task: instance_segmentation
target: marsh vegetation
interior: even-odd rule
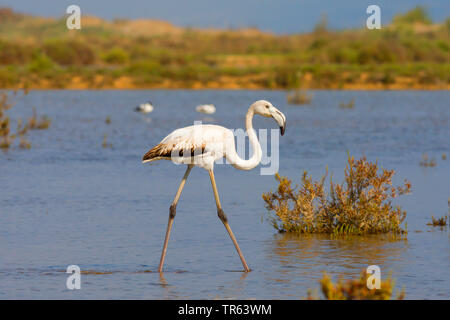
[[[353,97],[348,103],[340,103],[339,106],[341,109],[353,109],[355,104]]]
[[[435,226],[447,226],[447,222],[448,216],[444,216],[440,218],[434,218],[434,216],[432,216],[431,219],[432,219],[431,223],[426,224],[428,225]]]
[[[303,90],[298,89],[291,92],[287,94],[286,98],[288,103],[293,104],[299,105],[304,104],[310,104],[313,97],[313,95]]]
[[[58,19],[37,17],[21,14],[6,8],[0,9],[0,86],[10,88],[24,87],[41,88],[265,88],[340,88],[393,89],[416,88],[449,89],[450,61],[448,35],[450,24],[450,18],[443,23],[433,23],[423,8],[419,7],[409,12],[396,16],[391,23],[376,31],[366,29],[333,31],[328,28],[326,18],[322,20],[312,32],[300,34],[278,35],[254,29],[239,29],[231,30],[181,28],[166,22],[153,20],[120,20],[106,21],[95,17],[83,16],[82,30],[66,30],[64,16]]]
[[[429,154],[423,154],[422,157],[422,159],[419,164],[424,167],[435,167],[437,163],[435,158],[431,158],[427,155]]]
[[[13,146],[16,139],[19,139],[18,147],[22,149],[28,149],[31,147],[31,143],[26,138],[27,134],[29,130],[40,129],[38,130],[48,129],[51,123],[51,119],[46,116],[38,117],[37,115],[36,108],[33,107],[33,115],[25,123],[20,117],[17,121],[17,124],[15,132],[12,131],[11,126],[12,121],[10,117],[6,112],[14,107],[14,102],[11,102],[7,92],[0,92],[0,149],[5,151]],[[18,96],[18,91],[13,92],[14,97]],[[24,96],[29,92],[23,91]]]
[[[276,174],[275,178],[279,184],[276,192],[269,192],[262,195],[269,213],[270,220],[275,229],[281,232],[308,233],[355,234],[406,233],[401,225],[407,214],[398,206],[393,206],[392,201],[396,197],[409,193],[412,185],[406,180],[403,186],[392,187],[392,178],[395,170],[379,169],[377,163],[370,162],[364,157],[356,161],[353,156],[348,156],[348,162],[345,171],[345,180],[342,184],[334,183],[330,177],[330,193],[325,192],[325,184],[327,173],[318,181],[314,181],[305,170],[302,176],[300,186],[293,187],[290,179]]]
[[[405,298],[405,294],[403,290],[401,292],[394,294],[394,290],[395,282],[390,278],[384,280],[380,280],[380,289],[368,289],[367,283],[369,275],[363,271],[358,279],[343,281],[345,280],[339,279],[335,284],[329,275],[325,273],[323,277],[320,281],[320,290],[325,300],[389,300],[393,299],[402,300]],[[308,293],[308,299],[313,301],[320,298],[310,290]]]

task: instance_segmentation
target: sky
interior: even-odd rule
[[[180,26],[228,28],[257,27],[263,30],[280,34],[287,33],[306,32],[312,30],[322,16],[326,15],[329,27],[334,29],[355,28],[364,27],[367,17],[366,8],[373,3],[381,7],[381,18],[382,24],[390,22],[395,14],[404,12],[418,5],[424,5],[435,22],[441,22],[450,16],[450,0],[444,0],[300,0],[162,0],[128,0],[124,1],[98,0],[0,0],[0,7],[10,7],[18,12],[51,17],[60,17],[65,15],[66,8],[73,3],[80,6],[82,14],[94,15],[109,20],[116,18],[148,18],[166,20]]]

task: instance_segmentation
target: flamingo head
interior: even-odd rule
[[[284,114],[275,107],[268,101],[264,100],[259,100],[252,104],[252,105],[254,112],[259,115],[266,117],[271,117],[276,121],[280,128],[280,132],[283,136],[285,131],[286,125],[286,118]]]

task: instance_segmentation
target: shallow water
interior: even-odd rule
[[[150,90],[146,91],[33,91],[19,100],[9,114],[14,118],[32,116],[32,105],[52,119],[51,129],[30,132],[31,150],[14,149],[0,155],[0,298],[63,299],[179,299],[183,298],[292,299],[306,298],[308,289],[317,289],[324,270],[334,278],[354,278],[369,265],[380,265],[382,277],[392,276],[396,281],[396,289],[404,288],[409,299],[450,299],[450,230],[427,226],[431,216],[442,216],[448,212],[447,200],[450,195],[450,160],[441,160],[443,152],[450,158],[450,94],[446,91],[315,91],[311,106],[287,106],[283,91],[228,91]],[[180,200],[168,250],[163,278],[156,272],[163,243],[169,207],[185,169],[168,161],[147,165],[140,164],[142,155],[173,129],[193,124],[195,120],[223,125],[230,128],[243,128],[245,111],[254,100],[267,98],[287,116],[286,134],[280,138],[280,173],[298,180],[304,169],[319,179],[327,166],[336,181],[341,181],[346,163],[347,151],[356,156],[366,155],[370,160],[377,160],[382,167],[396,170],[395,182],[400,183],[406,178],[412,182],[412,194],[400,198],[398,202],[407,212],[407,240],[396,240],[386,236],[354,237],[335,239],[325,236],[294,236],[278,234],[268,222],[261,194],[277,187],[273,176],[260,175],[260,167],[250,171],[239,171],[229,166],[216,165],[215,174],[223,207],[252,272],[245,275],[232,243],[217,215],[208,175],[205,171],[197,168],[192,171]],[[81,290],[66,290],[66,267],[73,264],[81,267]],[[133,112],[135,105],[149,99],[155,104],[155,111],[147,116]],[[207,116],[194,112],[196,104],[213,102],[218,112]],[[418,166],[423,152],[437,159],[437,166],[430,169]],[[254,117],[255,128],[277,128],[273,121]],[[338,105],[355,98],[354,110],[341,110]],[[102,148],[103,135],[112,148]],[[109,115],[112,124],[104,123]]]

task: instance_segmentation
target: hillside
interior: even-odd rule
[[[0,88],[28,87],[33,88],[211,88],[297,88],[374,89],[450,89],[450,43],[449,38],[450,18],[443,24],[434,24],[421,7],[394,18],[392,23],[379,30],[351,30],[335,31],[327,29],[326,21],[320,22],[312,33],[289,35],[277,35],[254,29],[227,30],[184,28],[160,20],[121,20],[107,21],[91,16],[82,16],[82,30],[67,30],[65,18],[57,19],[38,17],[18,13],[6,8],[0,9]]]

